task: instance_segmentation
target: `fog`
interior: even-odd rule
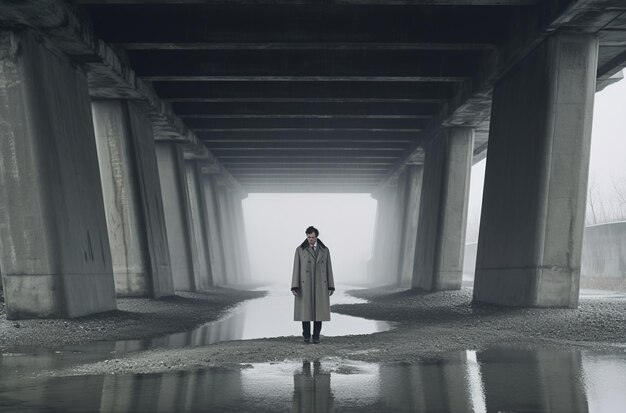
[[[290,287],[294,254],[295,250],[305,239],[305,229],[313,224],[319,231],[319,237],[330,250],[334,273],[335,283],[358,284],[366,280],[366,264],[371,255],[376,209],[376,201],[368,194],[251,194],[243,201],[244,219],[250,259],[252,282],[264,284],[283,284],[288,291]]]

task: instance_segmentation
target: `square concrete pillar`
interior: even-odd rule
[[[237,258],[236,243],[234,237],[235,230],[233,225],[232,210],[232,200],[229,193],[229,189],[217,177],[213,177],[216,190],[215,192],[218,206],[217,210],[220,222],[221,237],[223,244],[226,280],[226,284],[236,284],[239,280],[240,271]]]
[[[222,240],[217,202],[214,183],[210,175],[202,175],[203,194],[205,199],[205,209],[206,217],[205,221],[207,226],[208,248],[211,268],[212,280],[214,285],[223,285],[227,282],[226,278],[224,256],[224,244]]]
[[[235,227],[236,241],[239,261],[241,272],[241,280],[244,281],[249,280],[251,274],[250,271],[250,265],[247,240],[246,235],[242,200],[248,195],[232,191],[233,201],[233,214]]]
[[[207,229],[205,222],[206,212],[205,201],[202,192],[203,188],[200,187],[199,174],[198,166],[196,161],[185,161],[187,187],[190,209],[190,232],[191,238],[196,247],[196,252],[197,256],[195,260],[197,266],[194,271],[195,277],[195,286],[197,291],[208,290],[212,285],[212,277],[210,264],[209,260],[210,258],[208,250]]]
[[[581,250],[585,211],[592,114],[596,77],[598,43],[596,37],[580,34],[556,34],[540,45],[495,85],[494,91],[474,290],[474,300],[512,306],[555,307],[577,307]]]
[[[195,278],[192,246],[196,245],[193,243],[189,226],[190,220],[189,200],[187,189],[185,168],[182,150],[175,142],[156,142],[156,149],[166,225],[174,289],[182,291],[195,291]]]
[[[156,297],[174,294],[162,199],[152,127],[150,122],[132,102],[117,100],[101,100],[92,102],[92,106],[102,183],[117,296],[137,296]]]
[[[403,180],[404,190],[404,197],[403,201],[404,207],[404,212],[402,226],[402,234],[403,238],[400,250],[399,285],[403,287],[410,287],[412,283],[415,261],[415,256],[419,215],[423,170],[423,166],[419,165],[408,165],[405,169],[405,179]]]
[[[0,32],[0,263],[8,318],[55,317],[74,317],[116,309],[112,267],[86,75],[59,52],[53,51],[36,36],[28,32],[18,33]]]
[[[414,271],[413,286],[429,291],[461,289],[469,191],[474,135],[473,128],[450,128],[445,130],[425,147],[426,155],[423,176]]]
[[[372,254],[372,258],[370,279],[374,284],[393,285],[398,285],[399,248],[402,231],[400,227],[399,212],[400,198],[397,184],[394,186],[386,187],[378,193],[373,195],[377,200],[377,205],[374,242]]]

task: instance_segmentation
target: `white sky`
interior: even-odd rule
[[[365,277],[365,265],[371,254],[375,218],[376,202],[369,194],[251,194],[243,203],[247,237],[253,276],[256,281],[289,285],[295,248],[305,239],[304,230],[311,224],[320,230],[320,238],[331,250],[336,282],[357,283]],[[595,96],[590,169],[590,182],[594,182],[601,196],[608,199],[614,194],[613,182],[623,182],[626,188],[626,80],[610,86]],[[468,219],[467,242],[477,240],[485,165],[484,159],[472,168]]]

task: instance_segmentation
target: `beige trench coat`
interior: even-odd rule
[[[329,289],[335,290],[330,254],[328,248],[318,240],[318,249],[317,256],[306,240],[302,245],[296,248],[293,267],[292,283],[290,287],[299,289],[298,295],[294,297],[294,321],[330,321],[330,310]]]

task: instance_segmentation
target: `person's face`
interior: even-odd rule
[[[314,231],[313,233],[307,234],[307,239],[310,245],[310,246],[314,246],[317,240],[317,236]]]

